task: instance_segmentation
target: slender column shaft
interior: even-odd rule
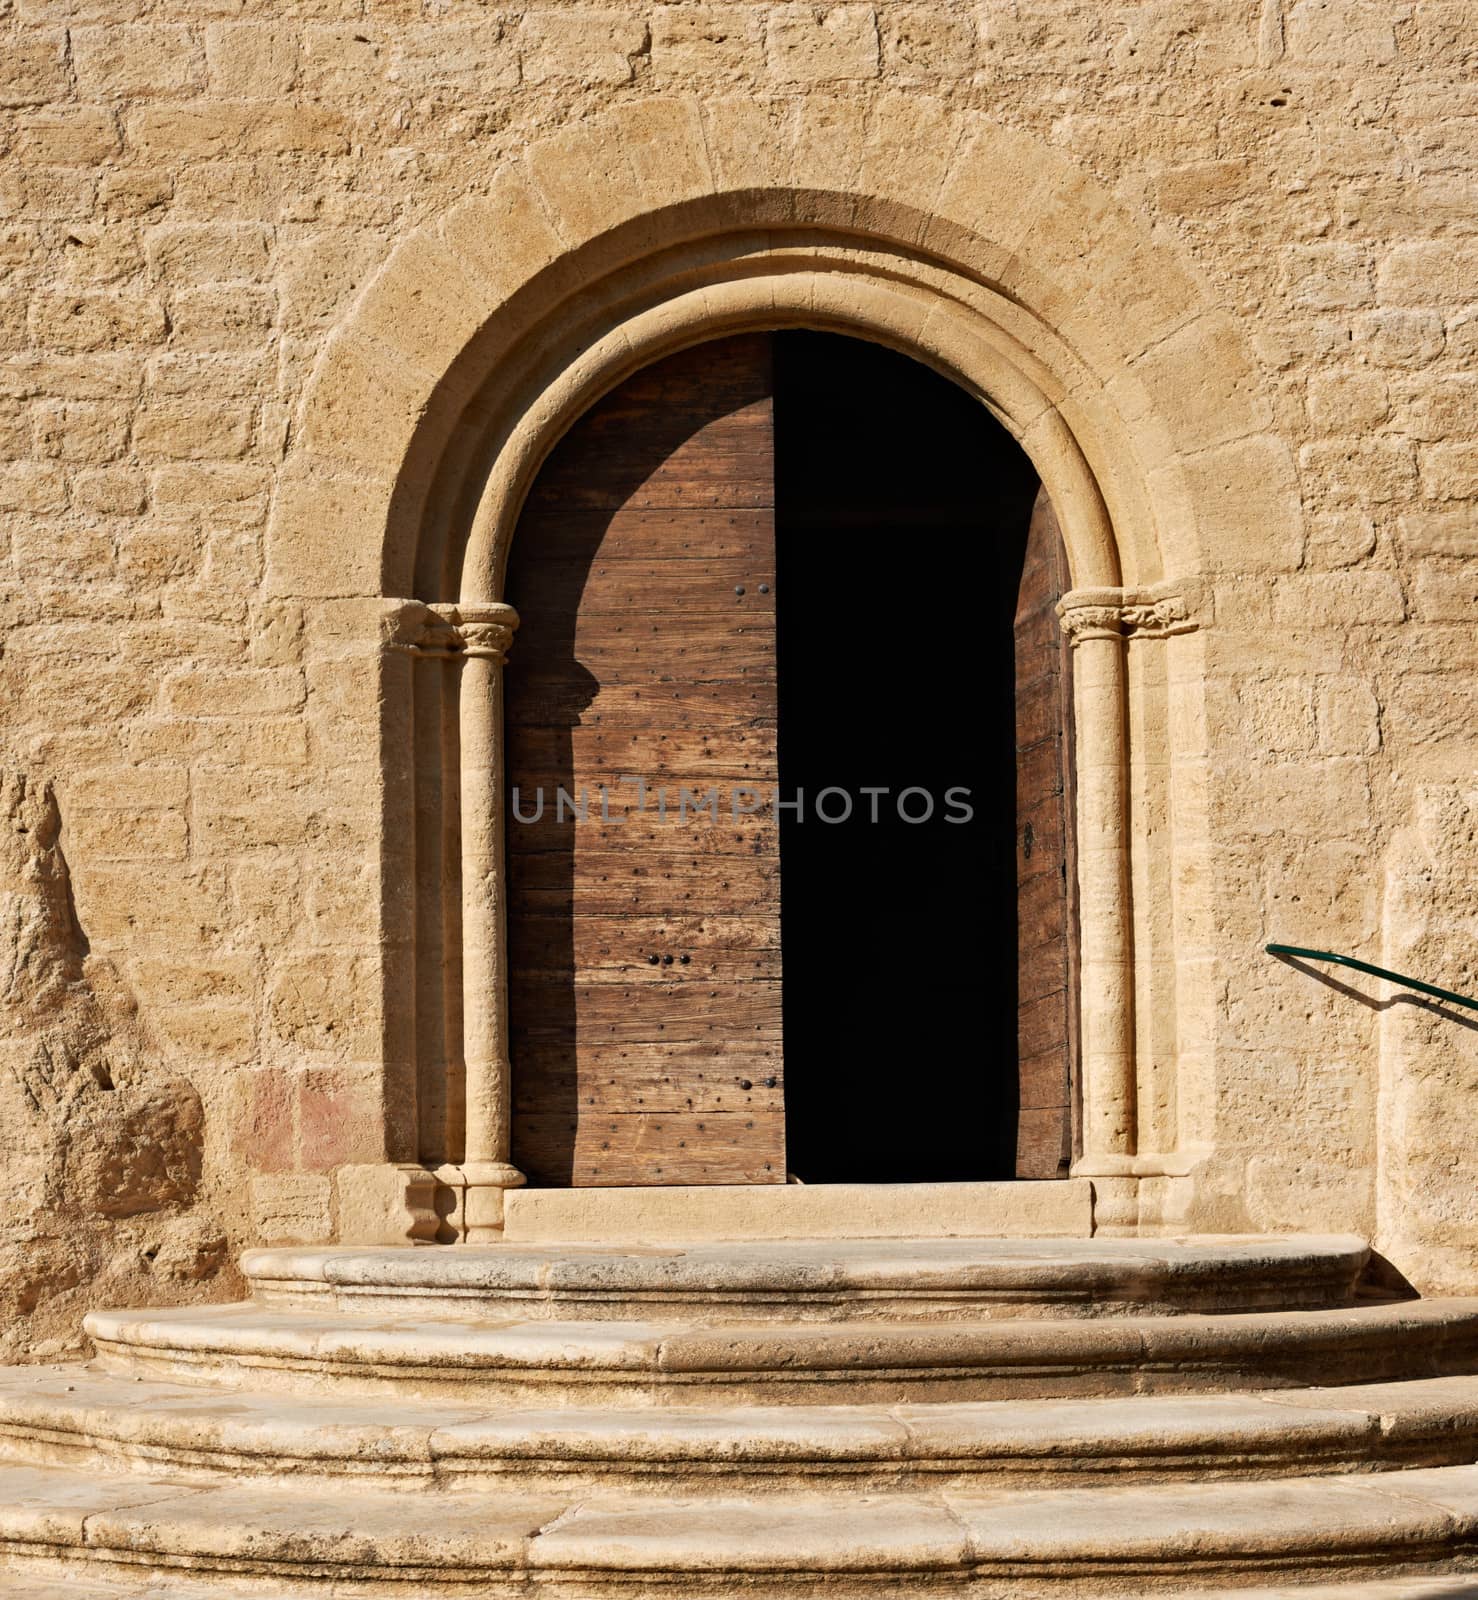
[[[1081,1027],[1083,1086],[1083,1155],[1090,1167],[1096,1157],[1132,1157],[1136,1147],[1136,1099],[1133,1004],[1131,898],[1128,851],[1125,645],[1120,610],[1107,606],[1068,606],[1063,612],[1063,624],[1074,646],[1074,692],[1078,735],[1077,832],[1080,908]]]
[[[523,1184],[523,1176],[510,1164],[511,1110],[503,830],[502,667],[518,621],[516,612],[508,605],[458,603],[456,621],[464,646],[461,656],[460,717],[463,1028],[466,1108],[464,1169],[467,1185],[467,1239],[495,1237],[501,1228],[501,1190]],[[498,1191],[497,1195],[473,1195],[486,1190]]]

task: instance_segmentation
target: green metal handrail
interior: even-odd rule
[[[1477,1000],[1350,957],[1327,952],[1278,944],[1268,944],[1265,948],[1266,953],[1304,958],[1337,964],[1370,975],[1398,983],[1439,999],[1478,1011]]]

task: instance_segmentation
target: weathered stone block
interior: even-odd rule
[[[377,239],[365,239],[352,230],[334,230],[280,251],[278,281],[281,292],[284,326],[295,329],[325,325],[346,306],[355,291],[367,280],[384,255]]]
[[[117,150],[119,142],[117,122],[113,113],[101,107],[79,107],[53,110],[24,117],[20,125],[20,152],[27,162],[43,165],[92,165],[104,161]],[[39,197],[32,191],[32,203]]]
[[[230,1140],[244,1168],[260,1173],[279,1173],[292,1170],[296,1163],[296,1077],[281,1068],[262,1068],[233,1075],[230,1120]]]
[[[955,16],[941,14],[934,6],[893,4],[883,8],[878,14],[882,48],[883,75],[892,82],[924,82],[969,74],[975,65],[978,37],[978,24],[970,14]]]
[[[0,466],[0,511],[46,512],[59,510],[66,505],[67,491],[65,475],[61,468],[49,463],[17,463]]]
[[[1320,375],[1309,379],[1308,396],[1310,418],[1322,433],[1336,434],[1379,424],[1389,416],[1391,407],[1387,384],[1379,374],[1363,372],[1340,372]]]
[[[171,323],[170,340],[174,348],[210,352],[232,352],[258,348],[269,338],[277,314],[276,296],[272,290],[234,286],[184,289],[171,294],[169,302]]]
[[[1412,445],[1404,438],[1354,437],[1303,445],[1299,462],[1311,489],[1337,504],[1365,504],[1410,498],[1416,487],[1416,461]]]
[[[268,986],[268,1014],[275,1035],[300,1049],[364,1060],[374,1045],[374,997],[368,970],[359,958],[340,952],[314,952],[283,961]]]
[[[194,32],[184,25],[125,25],[74,28],[70,37],[79,90],[87,96],[101,99],[186,94],[205,85],[205,58]]]
[[[301,45],[301,80],[304,91],[316,99],[324,97],[335,98],[372,94],[384,70],[383,36],[367,23],[309,23],[303,30]]]
[[[183,814],[177,811],[119,807],[106,810],[80,810],[70,819],[69,828],[75,851],[90,858],[121,861],[139,860],[160,862],[184,860],[187,852],[190,834]]]
[[[1295,0],[1288,11],[1285,32],[1287,53],[1294,62],[1351,68],[1369,67],[1394,60],[1397,52],[1392,13],[1382,5],[1366,0]]]
[[[1275,680],[1250,682],[1241,686],[1238,695],[1242,724],[1242,735],[1248,750],[1279,753],[1311,750],[1316,742],[1312,683],[1298,677],[1281,677]]]
[[[215,522],[239,526],[257,526],[265,519],[270,475],[264,468],[246,464],[199,464],[160,468],[151,477],[151,499],[156,509],[180,515],[202,515],[208,512]]]
[[[1300,503],[1292,464],[1282,439],[1264,434],[1222,445],[1186,460],[1185,466],[1188,488],[1199,513],[1215,526],[1242,530],[1234,548],[1205,550],[1204,559],[1216,568],[1227,567],[1245,573],[1288,571],[1297,565],[1299,546],[1298,528]]]
[[[256,1235],[266,1241],[297,1243],[328,1240],[333,1234],[332,1180],[328,1175],[303,1173],[262,1174],[251,1180],[250,1190],[253,1227]]]
[[[310,479],[291,478],[281,484],[275,500],[267,544],[267,593],[278,596],[313,595],[320,591],[321,564],[326,558],[337,561],[336,589],[343,594],[375,594],[379,592],[379,560],[365,552],[328,552],[314,535],[322,526],[335,524],[348,513],[372,515],[375,503],[382,503],[387,487],[366,479],[333,475],[322,469]]]
[[[645,22],[619,10],[532,11],[525,16],[515,39],[521,52],[523,77],[533,85],[565,80],[588,84],[625,84],[634,77],[634,60],[648,49],[649,35]]]
[[[1200,161],[1173,168],[1158,175],[1154,182],[1154,192],[1160,206],[1176,216],[1194,216],[1212,214],[1245,200],[1255,191],[1255,177],[1244,160]]]
[[[1472,698],[1469,687],[1460,677],[1414,673],[1400,677],[1389,690],[1389,719],[1394,738],[1398,737],[1403,747],[1414,745],[1450,744],[1465,751],[1471,750]]]
[[[528,171],[558,233],[568,245],[577,245],[638,213],[640,206],[635,175],[614,127],[603,122],[561,132],[528,155]]]
[[[67,65],[67,37],[63,31],[47,31],[9,37],[0,59],[0,107],[15,107],[42,105],[65,99],[69,88]]]
[[[656,5],[651,14],[651,55],[653,71],[664,77],[690,81],[712,77],[727,79],[735,77],[757,78],[763,73],[765,12],[761,6],[738,3],[717,5],[682,3]]]
[[[298,72],[299,40],[296,31],[282,20],[267,21],[213,22],[206,27],[204,39],[211,89],[225,99],[269,99],[287,94],[294,85]]]
[[[1478,604],[1478,584],[1475,584],[1471,562],[1459,563],[1425,561],[1417,564],[1412,581],[1412,593],[1416,614],[1426,620],[1472,623],[1475,608]]]
[[[69,294],[44,293],[36,296],[31,305],[29,323],[31,335],[39,344],[65,352],[94,351],[117,345],[136,345],[162,342],[166,328],[163,308],[157,299],[133,293],[100,291]]]
[[[1363,679],[1322,679],[1319,685],[1318,715],[1319,749],[1333,755],[1366,755],[1374,753],[1381,745],[1381,709],[1371,684]]]
[[[402,30],[393,44],[388,74],[389,80],[415,90],[437,87],[457,87],[476,94],[512,89],[519,81],[519,62],[508,25],[498,18],[468,22],[444,20]]]
[[[1396,244],[1381,260],[1377,277],[1379,298],[1385,303],[1401,306],[1430,306],[1465,302],[1471,298],[1474,284],[1478,282],[1478,244],[1471,240],[1443,239]]]
[[[127,410],[116,406],[85,402],[49,402],[36,411],[34,444],[37,454],[70,462],[104,463],[116,460],[126,449],[129,436],[129,416]]]
[[[333,108],[314,105],[219,102],[142,107],[130,112],[125,120],[129,143],[149,156],[167,160],[186,156],[195,161],[245,154],[300,152],[343,155],[348,150],[348,132],[344,116]]]
[[[1434,442],[1446,439],[1460,439],[1478,417],[1478,377],[1466,375],[1422,379],[1401,408],[1399,420],[1405,431],[1413,437],[1424,442]]]
[[[699,106],[692,100],[671,103],[649,100],[624,108],[619,126],[622,144],[636,180],[644,208],[655,209],[710,194],[714,179],[704,142]]]
[[[72,475],[72,503],[79,510],[89,510],[113,517],[136,517],[149,500],[144,475],[128,467],[98,467]]]
[[[248,407],[178,402],[148,402],[135,420],[133,434],[135,448],[142,459],[227,460],[245,455],[250,444],[256,414]]]
[[[143,808],[181,808],[186,803],[188,788],[188,772],[184,767],[127,765],[95,768],[68,783],[64,791],[64,798],[69,807],[78,809]]]
[[[1292,247],[1284,255],[1284,279],[1288,295],[1295,306],[1319,310],[1367,305],[1371,299],[1371,263],[1369,251],[1362,245],[1338,243],[1322,243]]]
[[[245,956],[214,957],[189,964],[152,956],[130,963],[130,971],[144,997],[155,997],[163,1004],[176,1005],[213,1001],[244,1004],[250,1000],[257,971],[255,959]]]
[[[352,1075],[340,1070],[311,1069],[302,1075],[299,1098],[299,1159],[305,1168],[321,1171],[372,1163],[382,1151],[384,1140],[377,1107],[367,1099]]]
[[[1154,345],[1131,364],[1160,413],[1174,417],[1179,448],[1190,451],[1263,430],[1271,420],[1271,409],[1261,392],[1260,375],[1245,359],[1240,331],[1231,319],[1213,315],[1199,319]]]
[[[1478,443],[1465,440],[1459,442],[1435,444],[1424,447],[1420,453],[1421,482],[1425,495],[1441,500],[1470,500],[1478,495]]]
[[[1402,516],[1399,521],[1401,539],[1407,550],[1416,556],[1478,556],[1478,515],[1471,506],[1414,511]]]
[[[193,1070],[229,1065],[244,1065],[255,1059],[257,1047],[256,1015],[252,1007],[213,1002],[206,1004],[161,1007],[153,1013],[155,1027],[162,1040],[170,1046],[172,1056],[186,1063]]]
[[[447,244],[488,282],[494,294],[502,299],[555,260],[562,245],[523,172],[505,172],[493,183],[487,196],[458,205],[440,222],[440,234]]]
[[[165,683],[165,704],[168,710],[180,716],[232,716],[280,713],[297,708],[302,703],[303,689],[301,673],[286,669],[236,669],[223,671],[214,669],[186,669]]]
[[[1417,369],[1427,366],[1442,352],[1444,341],[1443,323],[1440,315],[1430,311],[1381,310],[1363,314],[1355,322],[1356,349],[1377,365],[1392,368]]]
[[[216,222],[197,224],[168,224],[149,229],[145,237],[149,267],[156,276],[184,286],[244,279],[261,279],[268,267],[269,233],[263,225],[254,223]]]
[[[1336,573],[1295,575],[1280,578],[1275,586],[1273,612],[1275,621],[1285,626],[1311,628],[1332,628],[1400,622],[1407,613],[1400,579],[1395,573],[1383,571],[1345,571]]]
[[[1253,764],[1246,769],[1239,801],[1232,804],[1230,787],[1224,781],[1213,793],[1214,821],[1252,837],[1280,832],[1301,838],[1319,840],[1356,838],[1365,835],[1371,824],[1372,800],[1368,762],[1360,759],[1328,757],[1317,760],[1299,760]]]
[[[871,5],[845,4],[822,7],[805,4],[784,4],[771,11],[767,19],[766,46],[770,75],[784,83],[818,84],[876,79],[881,71],[877,15]]]

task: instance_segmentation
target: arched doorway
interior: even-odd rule
[[[1067,584],[1059,534],[1026,456],[980,404],[926,366],[870,342],[795,330],[713,340],[647,367],[590,408],[552,452],[526,501],[514,541],[505,592],[524,618],[506,687],[513,1163],[538,1185],[952,1180],[1057,1176],[1068,1160],[1074,981],[1067,671],[1052,607]]]

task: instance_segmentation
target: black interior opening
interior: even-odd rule
[[[804,1183],[975,1181],[1013,1177],[1018,1102],[1015,731],[1013,622],[1037,477],[1024,453],[979,401],[925,365],[870,342],[807,330],[774,335],[780,788],[802,805],[780,811],[781,901],[787,1168]]]

